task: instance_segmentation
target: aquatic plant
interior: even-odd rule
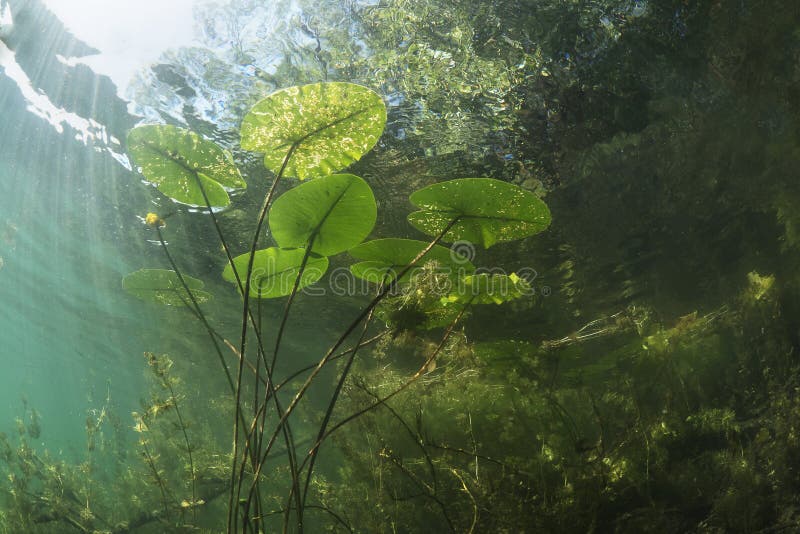
[[[351,522],[366,531],[528,532],[647,531],[747,532],[771,523],[788,530],[796,523],[796,499],[775,488],[797,487],[772,468],[794,463],[798,444],[783,434],[797,402],[785,399],[797,385],[799,367],[786,359],[787,344],[773,345],[773,336],[750,337],[761,325],[781,337],[785,322],[776,323],[774,278],[753,273],[743,294],[705,315],[693,314],[667,327],[653,321],[652,310],[630,309],[591,321],[570,335],[536,344],[520,341],[470,342],[457,338],[440,353],[440,365],[393,403],[385,403],[356,422],[357,430],[334,437],[344,458],[339,479],[349,481],[323,501],[349,510]],[[404,382],[403,371],[384,363],[408,352],[406,346],[384,342],[381,348],[386,354],[378,365],[365,359],[357,362],[343,402],[349,412],[372,404]],[[776,381],[752,396],[744,392],[734,404],[725,393],[760,382],[741,373],[756,363]],[[738,359],[737,366],[725,367],[727,358]],[[786,380],[773,375],[773,366]]]
[[[387,120],[382,98],[367,88],[342,82],[314,84],[279,90],[256,104],[242,122],[242,148],[264,153],[264,166],[275,175],[255,222],[249,251],[234,257],[220,227],[214,207],[228,205],[227,187],[243,186],[227,152],[187,131],[169,126],[141,126],[131,131],[128,138],[130,153],[147,180],[176,201],[203,206],[213,220],[228,260],[222,277],[235,285],[242,298],[241,335],[237,345],[221,337],[206,319],[201,305],[209,299],[200,281],[184,274],[170,254],[163,233],[163,220],[156,215],[145,219],[156,231],[172,270],[144,269],[125,277],[122,287],[138,297],[170,305],[184,304],[201,320],[211,339],[228,380],[234,400],[232,420],[234,442],[228,517],[228,531],[262,530],[268,513],[261,492],[265,486],[266,462],[278,438],[284,443],[291,483],[282,511],[285,529],[292,516],[295,527],[302,531],[316,457],[322,443],[336,430],[406,389],[430,368],[468,308],[484,303],[501,303],[530,293],[526,282],[515,275],[476,274],[470,263],[437,244],[468,239],[484,247],[536,234],[550,225],[550,213],[538,197],[516,186],[488,178],[456,179],[424,188],[410,197],[421,210],[408,216],[411,224],[434,238],[430,242],[384,239],[361,244],[374,228],[377,205],[370,187],[363,179],[351,174],[336,174],[374,147]],[[409,280],[425,263],[445,269],[448,258],[455,283],[435,301],[427,302],[426,314],[437,308],[450,309],[440,344],[426,356],[424,364],[402,385],[372,406],[345,417],[331,426],[332,413],[378,305]],[[300,290],[322,279],[331,257],[349,250],[362,261],[351,268],[354,274],[377,285],[372,299],[310,370],[301,385],[295,388],[287,406],[277,394],[275,371],[292,305]],[[351,338],[356,339],[338,376],[326,413],[306,454],[299,454],[290,417],[322,370]],[[264,345],[265,334],[251,301],[288,296],[281,320],[275,325],[273,348]],[[308,180],[274,199],[278,184],[291,176]],[[259,250],[262,228],[266,220],[277,246]],[[234,366],[228,364],[221,344],[235,356]],[[244,398],[252,399],[247,417]],[[246,367],[253,379],[245,379]]]
[[[656,322],[652,310],[630,309],[588,322],[573,332],[536,344],[520,341],[474,342],[460,333],[452,333],[437,354],[438,366],[382,403],[410,380],[403,361],[416,365],[437,349],[438,340],[412,338],[413,355],[402,336],[377,338],[371,357],[354,359],[336,411],[346,416],[329,424],[333,429],[350,414],[364,413],[350,422],[353,431],[332,433],[339,469],[314,475],[306,503],[309,512],[329,510],[330,522],[306,520],[307,529],[381,532],[472,531],[680,531],[749,532],[770,524],[790,532],[796,524],[798,479],[795,468],[800,449],[797,437],[799,368],[785,335],[795,329],[791,317],[783,314],[776,277],[752,272],[742,292],[716,309],[689,315],[668,325]],[[221,528],[231,467],[226,440],[215,440],[203,426],[232,412],[231,395],[212,412],[183,409],[194,456],[198,502],[192,507],[187,448],[170,400],[184,398],[186,385],[172,381],[174,392],[163,386],[160,368],[174,374],[163,355],[146,359],[152,389],[138,414],[149,414],[142,433],[168,499],[166,514],[159,484],[137,439],[137,453],[121,463],[116,457],[114,409],[108,398],[87,413],[87,463],[72,464],[36,450],[29,428],[30,415],[21,416],[18,436],[1,436],[0,459],[8,476],[2,485],[3,511],[0,532],[82,532],[179,531],[183,528]],[[281,486],[274,493],[265,487],[262,496],[271,511],[281,513],[289,488],[280,480],[290,475],[288,467],[269,468],[270,484]],[[442,275],[432,263],[417,271],[422,290],[429,273]],[[335,359],[341,371],[348,362],[344,353]]]
[[[209,61],[195,48],[169,61],[211,65],[214,92],[247,93],[225,110],[235,117],[261,90],[333,76],[379,87],[396,109],[379,157],[351,170],[357,174],[398,164],[396,153],[418,158],[381,185],[380,214],[392,203],[385,191],[417,188],[443,176],[493,176],[549,191],[548,203],[561,214],[557,236],[521,243],[510,256],[535,259],[545,277],[560,276],[551,300],[517,299],[510,307],[494,308],[495,287],[517,287],[513,279],[474,275],[474,267],[438,244],[398,277],[430,243],[392,238],[368,240],[346,251],[358,261],[349,270],[376,289],[398,280],[373,309],[372,322],[390,326],[336,352],[324,366],[343,378],[335,411],[326,414],[301,401],[284,423],[300,454],[317,446],[305,420],[332,429],[350,414],[363,413],[323,441],[334,466],[298,472],[295,484],[289,457],[275,451],[287,437],[280,431],[251,500],[252,448],[245,442],[258,409],[270,432],[281,422],[276,406],[266,410],[262,396],[296,392],[316,364],[306,369],[283,353],[280,378],[266,375],[274,345],[260,351],[260,332],[249,326],[247,358],[220,334],[220,289],[188,251],[197,244],[179,233],[183,222],[212,218],[195,216],[146,216],[150,234],[169,236],[169,271],[127,277],[124,286],[139,298],[188,309],[203,322],[223,364],[231,367],[225,417],[209,416],[203,402],[182,402],[201,482],[204,450],[216,453],[214,492],[198,484],[202,505],[181,511],[176,505],[192,500],[185,442],[172,411],[158,409],[170,394],[154,383],[157,416],[146,434],[161,485],[140,449],[119,465],[136,466],[135,477],[101,481],[104,461],[74,469],[52,460],[37,470],[35,434],[48,430],[23,409],[20,438],[7,438],[1,456],[7,468],[0,532],[69,531],[142,529],[223,528],[232,464],[244,478],[238,523],[251,518],[276,531],[281,515],[298,511],[287,496],[303,485],[306,530],[517,532],[764,532],[798,530],[800,511],[797,337],[798,238],[796,148],[797,13],[762,2],[539,2],[533,7],[509,0],[489,3],[392,0],[379,6],[347,2],[313,2],[315,16],[297,25],[314,37],[310,47],[288,38],[287,60],[274,75],[258,70],[273,59],[275,50],[236,41],[235,71],[257,70],[245,80],[219,75],[221,60]],[[252,314],[271,345],[275,323],[266,296],[282,299],[325,282],[330,268],[346,261],[311,249],[302,230],[295,248],[276,240],[250,251],[241,242],[241,222],[261,176],[248,168],[248,194],[230,195],[236,184],[222,185],[208,203],[191,181],[213,173],[185,154],[189,169],[181,169],[178,148],[208,140],[183,130],[167,136],[192,205],[211,204],[232,251],[222,276],[251,301]],[[199,431],[202,420],[230,420],[237,386],[242,390],[239,459],[229,459],[229,438],[216,442]],[[100,406],[88,417],[86,455],[101,456],[111,413]],[[324,326],[326,314],[353,315],[353,299],[339,298],[335,310],[295,309],[289,323]],[[472,301],[442,290],[459,283],[487,289]],[[257,4],[236,1],[237,16],[249,24]],[[313,74],[295,59],[301,54],[315,61]],[[337,16],[317,15],[320,4],[341,10]],[[252,257],[250,292],[240,286]],[[244,385],[237,385],[235,369],[243,360]],[[386,401],[401,387],[424,366],[424,374]],[[186,123],[198,124],[187,99]],[[170,519],[162,520],[164,486]],[[176,373],[189,376],[181,355]],[[225,169],[234,158],[214,157]],[[321,373],[314,387],[330,385]]]
[[[205,502],[225,493],[226,485],[220,473],[226,469],[221,465],[220,448],[215,442],[206,423],[182,412],[178,417],[182,388],[170,371],[170,359],[163,355],[146,354],[152,386],[149,399],[142,402],[141,411],[134,412],[130,424],[117,414],[109,392],[101,404],[87,409],[85,429],[86,443],[82,461],[68,461],[61,450],[57,455],[40,448],[39,435],[48,428],[40,426],[32,408],[26,418],[37,424],[20,419],[16,438],[0,434],[0,458],[6,477],[0,493],[3,506],[0,516],[0,532],[37,532],[48,533],[73,532],[120,533],[152,528],[169,531],[201,524],[207,512]],[[137,439],[132,448],[127,442],[131,426],[136,433]]]

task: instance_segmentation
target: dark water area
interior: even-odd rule
[[[56,1],[0,0],[0,497],[0,532],[792,532],[800,530],[800,276],[800,129],[800,7],[766,1],[522,0],[468,1],[208,1],[165,6],[140,33],[192,28],[192,39],[148,57],[145,40],[119,35],[126,55],[94,43],[108,14],[97,6],[80,7],[97,31],[81,35]],[[390,288],[357,277],[366,246],[387,238],[419,241],[409,257],[398,240],[379,250],[397,271],[434,240],[436,244],[411,276]],[[229,274],[228,253],[244,274],[249,249],[269,249],[287,262],[276,275],[257,258],[251,288],[274,276],[288,281],[281,294],[243,297]],[[420,195],[438,183],[448,192],[421,204]],[[472,195],[460,179],[481,177],[484,188]],[[254,246],[256,223],[273,186],[262,229]],[[103,57],[119,57],[111,70],[101,68]],[[504,285],[481,290],[478,279]]]

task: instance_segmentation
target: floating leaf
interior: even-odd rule
[[[125,291],[143,300],[149,301],[172,306],[182,306],[187,303],[192,303],[188,293],[181,283],[177,274],[174,270],[156,269],[141,269],[125,276],[122,281],[122,286]],[[210,293],[201,290],[205,285],[201,280],[185,275],[181,275],[198,304],[209,301],[212,297]]]
[[[127,140],[129,153],[148,181],[154,184],[162,193],[179,202],[192,205],[207,205],[203,194],[204,189],[210,206],[227,206],[230,202],[226,188],[245,188],[246,184],[228,151],[190,131],[170,125],[146,125],[135,128],[129,132]]]
[[[368,88],[351,83],[331,82],[292,87],[277,91],[254,105],[243,121],[241,129],[241,145],[244,149],[264,153],[264,165],[277,174],[283,165],[287,155],[291,150],[291,156],[283,174],[301,179],[321,177],[343,169],[359,159],[374,146],[381,135],[386,123],[386,108],[380,96]]]
[[[434,184],[413,193],[409,200],[421,210],[409,215],[408,220],[417,229],[429,235],[439,235],[454,219],[458,220],[442,239],[447,242],[466,240],[487,248],[498,242],[511,241],[539,233],[549,226],[551,218],[547,205],[532,193],[510,183],[488,178],[465,178]]]
[[[256,251],[253,263],[251,275],[250,296],[254,298],[276,298],[291,294],[306,251],[302,249],[283,249],[274,247]],[[328,267],[328,258],[312,254],[308,258],[299,283],[298,290],[316,282],[323,276]],[[247,266],[250,254],[246,253],[233,259],[237,272],[242,279],[247,271]],[[223,278],[230,282],[237,283],[229,263],[223,271]]]
[[[350,254],[357,259],[366,260],[350,266],[351,272],[357,277],[372,282],[378,283],[391,281],[397,273],[407,265],[423,250],[429,245],[425,242],[414,240],[393,238],[375,240],[363,243],[349,250]],[[437,271],[449,273],[455,276],[474,273],[475,268],[468,258],[456,251],[437,245],[427,252],[408,273],[402,279],[407,280],[428,262],[435,261],[438,265]]]
[[[500,304],[532,294],[532,289],[529,283],[514,273],[509,275],[483,273],[467,276],[460,280],[456,290],[442,299],[442,303],[463,303],[468,302],[472,304]]]
[[[348,250],[361,242],[371,231],[377,218],[377,208],[373,194],[367,183],[359,177],[348,174],[334,174],[303,184],[286,192],[275,201],[269,213],[269,224],[273,237],[281,248],[307,247],[313,237],[312,251],[320,255],[329,256]]]

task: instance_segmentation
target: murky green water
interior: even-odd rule
[[[797,95],[800,10],[764,1],[445,1],[431,0],[124,3],[115,9],[89,2],[0,0],[0,532],[792,532],[800,529],[798,311],[800,203]],[[259,212],[274,182],[274,193],[256,249],[275,247],[285,291],[273,298],[248,297],[250,315],[243,330],[243,299],[225,270],[228,259],[250,251]],[[385,296],[379,286],[387,263],[399,270],[433,240],[438,244],[410,279]],[[257,262],[252,282],[271,292],[271,265]],[[317,280],[290,297],[297,270]],[[194,182],[216,195],[211,216]]]

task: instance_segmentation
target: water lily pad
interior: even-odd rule
[[[327,176],[301,185],[286,192],[275,201],[269,213],[269,224],[273,237],[281,248],[307,247],[313,239],[312,250],[319,255],[328,256],[348,250],[361,242],[371,231],[377,218],[377,206],[371,189],[363,179],[349,174],[338,174]]]
[[[345,82],[326,82],[292,87],[276,91],[256,104],[244,118],[241,128],[241,145],[244,149],[264,153],[264,166],[273,172],[278,173],[291,150],[291,157],[284,171],[285,175],[302,179],[321,177],[343,169],[358,160],[376,144],[386,125],[386,109],[380,95],[365,87]]]
[[[255,298],[276,298],[290,295],[300,270],[306,250],[300,249],[284,249],[273,247],[256,251],[251,274],[250,297]],[[298,290],[317,282],[328,269],[328,258],[312,254],[307,261],[299,283]],[[246,253],[234,258],[234,262],[238,275],[243,278],[247,270],[247,266],[250,254]],[[230,282],[237,283],[229,263],[223,271],[223,278]]]
[[[226,189],[245,188],[246,184],[228,151],[188,130],[169,125],[146,125],[135,128],[129,132],[127,140],[129,153],[147,180],[155,185],[162,193],[175,200],[185,204],[205,206],[206,200],[203,195],[203,189],[211,206],[223,207],[231,203]]]
[[[510,183],[488,178],[463,178],[435,184],[414,192],[410,197],[411,202],[421,210],[409,215],[408,220],[416,229],[433,236],[440,234],[453,220],[458,220],[442,239],[446,242],[465,240],[487,248],[496,243],[516,240],[539,233],[550,225],[551,215],[545,203],[532,193]]]
[[[365,260],[350,266],[350,271],[357,277],[372,282],[378,283],[390,281],[423,250],[429,245],[425,242],[407,239],[390,238],[375,240],[363,243],[349,250],[349,254],[358,259]],[[427,252],[407,274],[403,276],[403,280],[407,280],[428,262],[435,261],[440,272],[445,272],[454,276],[461,276],[473,273],[475,268],[468,258],[457,251],[437,245]]]
[[[176,272],[172,270],[158,269],[141,269],[125,276],[122,281],[122,286],[125,291],[143,300],[173,306],[182,306],[191,302],[189,294],[183,286]],[[204,283],[200,280],[186,275],[182,275],[185,282],[195,300],[199,304],[209,301],[213,297],[210,293],[203,291]]]

